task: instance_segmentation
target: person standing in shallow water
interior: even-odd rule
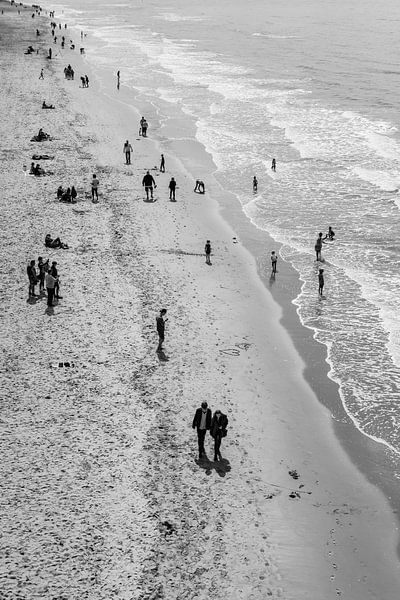
[[[209,431],[211,427],[212,414],[210,408],[208,408],[208,404],[204,401],[201,405],[201,407],[196,410],[192,425],[193,429],[197,428],[199,459],[205,456],[204,440],[205,440],[206,431]]]
[[[167,310],[165,309],[161,309],[159,315],[156,319],[156,323],[157,331],[159,337],[159,341],[157,349],[157,352],[161,352],[162,348],[162,345],[164,341],[165,333],[165,323],[168,319],[164,318],[167,312]]]
[[[318,277],[319,281],[319,294],[321,297],[323,293],[324,283],[324,277],[323,272],[324,274],[324,269],[319,269]]]
[[[212,419],[210,434],[214,440],[214,462],[222,458],[221,456],[220,449],[222,437],[225,437],[227,434],[227,430],[228,420],[227,416],[220,411],[221,410],[216,410]]]
[[[276,274],[277,270],[277,256],[274,250],[271,253],[271,259],[272,273],[275,274]]]
[[[315,245],[316,259],[316,261],[321,261],[321,257],[322,243],[322,232],[320,232]]]

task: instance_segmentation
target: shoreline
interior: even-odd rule
[[[124,313],[126,326],[132,319],[137,350],[123,331],[117,315],[114,322],[123,350],[114,345],[115,360],[122,365],[113,377],[111,365],[92,372],[94,390],[108,386],[103,370],[112,378],[111,390],[118,390],[117,380],[120,376],[126,385],[133,383],[122,370],[132,351],[144,371],[135,373],[140,384],[123,410],[140,412],[140,429],[134,420],[130,424],[141,439],[132,454],[131,459],[142,461],[138,487],[148,503],[155,503],[163,518],[172,520],[180,536],[174,545],[157,535],[157,526],[152,527],[153,549],[164,550],[157,560],[175,572],[171,547],[182,550],[181,542],[196,539],[189,562],[209,565],[213,585],[219,583],[234,598],[262,597],[270,587],[287,598],[337,597],[336,586],[351,582],[355,544],[371,569],[375,558],[396,544],[392,517],[380,492],[367,483],[339,446],[331,431],[331,417],[310,391],[302,376],[306,363],[295,350],[297,325],[288,315],[286,334],[278,323],[282,310],[272,302],[258,276],[254,259],[240,244],[232,245],[232,227],[218,218],[220,196],[216,186],[207,187],[207,197],[190,197],[192,182],[176,161],[172,163],[182,182],[174,208],[162,196],[153,205],[144,203],[136,187],[154,154],[154,139],[136,141],[131,171],[122,166],[122,150],[125,113],[117,116],[115,98],[101,94],[92,115],[90,110],[99,90],[84,92],[63,82],[59,60],[56,67],[61,88],[69,91],[69,108],[76,116],[70,122],[81,135],[80,153],[90,152],[101,178],[101,206],[91,207],[82,196],[92,170],[85,159],[79,175],[81,199],[77,207],[85,213],[74,217],[58,204],[39,206],[49,224],[60,209],[74,221],[63,225],[74,243],[71,252],[63,258],[71,269],[78,264],[77,281],[65,284],[72,305],[85,313],[79,324],[96,319],[84,307],[100,308],[99,333],[104,326],[111,339],[113,334],[106,322],[106,308],[99,307],[97,300],[73,289],[86,281],[79,272],[82,267],[99,271],[112,289],[105,292],[112,309],[120,292],[96,257],[96,253],[112,263],[119,277],[129,275],[129,294],[134,308],[120,308]],[[199,466],[191,462],[197,444],[191,432],[174,434],[174,420],[182,416],[189,423],[194,405],[187,406],[186,397],[198,402],[205,396],[224,398],[230,415],[230,433],[222,454],[229,456],[223,478],[214,471],[215,485],[210,485],[210,475],[201,479]],[[156,309],[169,295],[180,311],[172,310],[169,364],[157,365],[149,354],[155,336],[148,334]],[[196,506],[198,500],[221,525],[224,537],[207,527],[212,546],[201,552],[204,541],[197,533],[202,514]],[[196,250],[201,254],[204,233],[211,230],[215,241],[213,260],[219,279],[199,267]],[[287,499],[287,490],[299,489],[287,474],[288,467],[297,467],[312,501]],[[374,582],[369,581],[368,567],[361,569],[369,585],[379,590],[390,570],[391,555]],[[391,537],[370,549],[362,544],[383,528]],[[319,554],[330,541],[329,552],[338,552],[338,573],[332,572],[332,559]],[[164,394],[178,402],[171,419],[164,414]],[[245,215],[233,230],[246,247]],[[234,355],[224,354],[225,350],[247,342],[251,347]],[[365,597],[364,582],[359,581],[351,599]],[[285,362],[288,366],[287,381],[273,376]],[[156,434],[148,421],[147,410],[162,427]],[[319,360],[316,370],[321,381],[322,358],[316,349]],[[99,294],[103,288],[94,278],[90,283]],[[80,339],[76,337],[78,359],[83,357]],[[297,406],[291,403],[298,394],[305,403]],[[268,312],[266,323],[259,322],[262,309]],[[155,578],[166,584],[168,570]],[[173,494],[187,509],[179,512]],[[338,530],[335,540],[329,533],[335,523]],[[112,357],[106,346],[103,351],[105,362]],[[50,196],[44,182],[34,182],[43,185],[45,200]],[[97,122],[99,130],[97,142],[92,135]],[[163,476],[172,488],[172,495],[161,480]],[[222,481],[227,488],[227,496],[220,490]],[[106,127],[107,117],[112,121],[114,128]],[[84,246],[80,231],[82,226],[86,237]],[[164,225],[162,232],[156,222],[160,218]],[[293,285],[293,274],[288,276],[288,286]],[[187,337],[196,340],[189,349]],[[265,249],[265,235],[258,246]],[[253,566],[243,559],[252,556]],[[287,307],[295,313],[286,295]],[[265,551],[270,560],[260,560]],[[139,112],[132,106],[127,114]],[[188,513],[197,526],[190,525]],[[147,463],[156,473],[148,473]],[[248,316],[248,305],[255,312]],[[190,322],[190,334],[184,331]],[[352,530],[351,540],[345,532]],[[39,230],[34,240],[41,239]]]

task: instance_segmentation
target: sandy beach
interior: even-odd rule
[[[141,106],[123,84],[117,91],[115,77],[92,70],[86,58],[96,43],[87,37],[84,56],[79,54],[77,32],[65,34],[75,39],[75,51],[52,43],[49,16],[0,2],[0,58],[3,86],[0,102],[3,117],[1,155],[2,278],[1,311],[2,382],[0,599],[80,599],[169,600],[225,598],[230,600],[301,599],[395,600],[400,590],[396,501],[390,502],[379,487],[379,451],[368,442],[361,442],[338,407],[337,388],[328,378],[322,347],[298,325],[290,291],[299,284],[293,271],[280,259],[277,269],[285,284],[270,285],[267,261],[274,244],[263,232],[249,232],[250,225],[214,179],[212,158],[190,143],[168,144],[166,127],[158,129],[153,106]],[[207,460],[198,461],[196,432],[192,428],[193,414],[203,401],[229,416],[228,433],[221,446],[222,459],[214,463],[212,438],[206,437]],[[40,256],[57,262],[62,299],[48,309],[45,294],[28,299],[27,264]],[[164,352],[157,353],[156,317],[162,307],[168,309]],[[49,174],[39,178],[24,173],[36,152],[53,156],[53,160],[37,161]],[[58,185],[77,187],[77,204],[60,203],[55,196]],[[146,202],[141,180],[149,168],[157,183],[153,202]],[[47,232],[67,243],[70,249],[48,249],[43,244]],[[90,180],[95,172],[100,180],[98,205],[90,201]],[[192,193],[197,172],[206,182],[206,195]],[[149,119],[149,138],[137,136],[142,113]],[[133,146],[132,164],[126,166],[122,147],[127,138]],[[178,184],[176,203],[168,200],[168,182],[173,176]],[[41,126],[53,139],[40,143],[29,141]],[[203,248],[208,238],[212,246],[211,266],[206,265]],[[75,70],[75,80],[65,80],[63,70],[69,62]],[[366,460],[374,461],[377,476],[366,477]],[[349,446],[360,450],[357,464],[349,458]],[[161,151],[166,157],[166,174],[158,172]],[[80,75],[88,74],[90,87],[80,88]],[[41,110],[43,100],[55,104],[55,110]],[[30,44],[39,53],[23,54]],[[45,59],[51,45],[54,58]],[[384,491],[396,489],[390,481]]]

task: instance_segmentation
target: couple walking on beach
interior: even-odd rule
[[[208,408],[208,403],[204,401],[196,411],[193,419],[192,428],[197,430],[198,441],[199,459],[207,458],[204,446],[206,432],[209,431],[211,436],[214,440],[214,461],[218,461],[221,457],[220,449],[222,438],[227,436],[228,417],[219,410],[216,410],[213,416],[210,408]]]

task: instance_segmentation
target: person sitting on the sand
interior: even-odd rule
[[[59,199],[60,200],[64,192],[62,186],[60,185],[57,190],[57,199]]]
[[[64,191],[60,199],[61,202],[71,202],[71,189],[68,187],[66,191]]]
[[[60,238],[52,239],[50,234],[47,234],[45,238],[45,243],[46,247],[53,248],[57,248],[68,249],[68,245],[61,242]]]
[[[196,184],[194,190],[194,192],[201,193],[199,194],[204,194],[205,192],[205,186],[204,182],[200,180],[196,180]]]
[[[36,176],[41,176],[46,174],[45,170],[37,163],[34,168],[34,173],[32,173]]]
[[[37,136],[36,136],[39,142],[40,141],[46,140],[50,138],[50,135],[44,132],[42,128],[40,128]]]
[[[55,109],[54,105],[50,104],[48,105],[45,100],[44,100],[42,104],[42,109]]]
[[[71,189],[71,201],[76,204],[77,192],[74,186],[72,186]]]
[[[34,175],[35,175],[35,166],[34,162],[32,162],[30,167],[30,171],[29,174]]]

